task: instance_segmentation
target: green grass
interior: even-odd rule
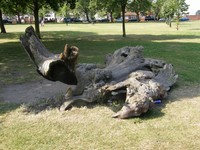
[[[199,74],[200,58],[198,57],[200,54],[200,30],[198,26],[199,22],[184,22],[186,23],[181,23],[179,32],[175,28],[169,28],[163,23],[127,23],[126,26],[127,37],[123,38],[121,35],[121,24],[118,23],[114,24],[97,24],[93,25],[89,24],[70,24],[67,26],[64,24],[46,24],[45,27],[41,27],[42,41],[48,49],[56,53],[60,53],[63,49],[65,43],[78,46],[80,49],[80,58],[79,62],[96,63],[104,63],[104,57],[107,53],[111,53],[115,50],[124,46],[135,46],[140,45],[144,46],[144,53],[145,57],[151,57],[165,60],[165,61],[174,65],[175,69],[180,76],[179,80],[183,85],[192,82],[200,82]],[[19,36],[23,34],[25,29],[28,25],[7,25],[6,27],[8,34],[0,34],[0,41],[1,46],[0,51],[0,80],[3,84],[25,82],[39,77],[38,76],[35,71],[32,63],[27,56],[19,42]]]
[[[172,28],[167,27],[164,23],[126,23],[127,38],[122,38],[121,34],[121,24],[117,23],[113,24],[70,24],[67,26],[64,24],[45,24],[45,27],[41,28],[42,41],[48,49],[55,53],[60,53],[63,49],[65,43],[78,46],[80,50],[80,58],[79,62],[103,64],[105,54],[114,52],[115,50],[124,46],[135,46],[140,45],[144,46],[144,53],[145,57],[161,59],[173,64],[176,71],[179,75],[179,79],[176,88],[172,90],[166,102],[159,106],[157,106],[146,114],[138,118],[126,120],[113,119],[111,116],[114,112],[113,107],[103,106],[95,106],[89,109],[81,108],[74,108],[70,111],[60,112],[55,108],[44,110],[36,114],[34,110],[27,112],[27,106],[7,103],[0,103],[0,149],[7,150],[40,149],[44,150],[65,149],[103,149],[121,149],[168,150],[175,150],[180,149],[187,150],[200,149],[200,129],[200,98],[199,94],[200,90],[200,80],[199,76],[200,72],[200,30],[199,21],[195,22],[181,22],[179,31],[176,31],[175,26]],[[34,66],[27,56],[19,42],[19,36],[23,34],[25,29],[28,25],[6,25],[8,34],[0,34],[0,86],[5,85],[37,80],[39,79]]]

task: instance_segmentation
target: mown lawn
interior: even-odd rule
[[[200,54],[200,37],[199,22],[186,22],[181,24],[180,30],[178,31],[174,28],[169,28],[163,23],[126,23],[127,37],[123,38],[122,36],[120,23],[112,24],[70,24],[67,26],[64,24],[47,24],[41,28],[42,40],[46,47],[50,50],[56,53],[60,53],[63,49],[65,43],[78,46],[80,49],[80,58],[79,62],[96,63],[103,63],[105,54],[111,53],[115,50],[124,46],[133,46],[142,45],[144,48],[144,55],[147,57],[159,58],[173,64],[180,77],[178,81],[182,84],[186,84],[189,82],[199,82],[200,80],[198,76],[200,72],[199,68],[200,58],[198,57]],[[37,78],[38,76],[31,61],[29,59],[23,49],[19,41],[19,36],[23,34],[25,29],[28,25],[7,25],[6,27],[8,34],[0,34],[0,75],[0,83],[4,84],[13,83],[18,83],[31,80]]]
[[[65,149],[132,149],[174,150],[181,149],[200,149],[200,95],[199,77],[200,71],[200,22],[181,22],[179,32],[175,28],[169,28],[163,23],[126,23],[127,38],[122,38],[121,34],[121,24],[117,23],[113,24],[70,24],[67,26],[64,24],[46,24],[41,29],[42,41],[48,49],[56,53],[60,53],[66,43],[80,47],[80,58],[79,62],[103,64],[105,54],[115,52],[113,51],[124,46],[133,46],[142,45],[144,48],[144,53],[145,57],[161,59],[173,64],[176,71],[179,75],[179,79],[176,85],[165,102],[151,110],[146,114],[140,117],[127,120],[112,119],[110,116],[114,113],[112,107],[104,106],[95,106],[89,109],[83,108],[74,108],[70,111],[60,112],[56,109],[44,110],[40,113],[26,112],[27,106],[0,102],[0,149],[6,150],[25,149],[40,149],[44,150]],[[28,25],[6,25],[8,34],[0,34],[0,91],[3,86],[9,84],[21,83],[31,81],[38,80],[39,78],[32,63],[27,56],[19,42],[19,36],[23,34],[25,29]]]

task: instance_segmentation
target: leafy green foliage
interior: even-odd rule
[[[152,11],[154,12],[155,16],[155,18],[159,20],[161,17],[161,9],[164,2],[164,0],[157,0],[154,2],[152,2]]]
[[[76,9],[80,10],[79,11],[79,13],[84,13],[86,17],[86,19],[89,23],[90,22],[90,18],[94,17],[91,15],[95,15],[93,14],[93,10],[89,7],[90,5],[90,0],[80,0],[78,1],[77,1],[76,5]]]
[[[128,7],[131,11],[136,13],[137,15],[137,20],[140,21],[139,17],[139,13],[143,13],[147,11],[148,10],[150,10],[151,6],[151,1],[149,0],[141,0],[143,1],[139,0],[133,0],[129,3]]]
[[[185,2],[185,0],[167,0],[169,1],[164,1],[162,7],[161,11],[163,16],[167,19],[167,23],[171,28],[171,21],[173,18],[175,14],[177,17],[177,21],[179,21],[179,19],[180,15],[184,14],[188,9],[188,6]],[[177,24],[178,26],[178,23]]]

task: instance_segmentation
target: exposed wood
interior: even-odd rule
[[[97,67],[93,64],[79,64],[76,70],[76,74],[78,79],[78,84],[76,89],[71,97],[66,103],[65,106],[69,106],[71,99],[73,103],[77,99],[82,99],[82,100],[91,102],[98,101],[106,101],[111,99],[115,99],[118,95],[120,97],[125,89],[126,96],[125,103],[121,110],[112,117],[124,118],[128,118],[140,115],[148,111],[151,103],[155,100],[161,100],[165,98],[172,85],[177,81],[178,75],[174,72],[172,64],[168,64],[161,60],[152,59],[148,58],[143,58],[143,47],[139,47],[125,47],[117,50],[112,54],[106,55],[106,64],[105,68],[101,69]]]
[[[75,75],[74,67],[76,63],[76,60],[78,56],[78,48],[77,48],[73,46],[65,46],[64,52],[61,54],[56,54],[56,55],[48,51],[48,49],[42,44],[40,40],[35,33],[35,32],[32,26],[31,26],[26,29],[25,34],[25,35],[20,37],[20,40],[24,48],[28,55],[34,63],[37,69],[38,73],[44,77],[45,78],[52,81],[60,81],[64,83],[72,85],[76,85],[77,83],[77,79]],[[66,56],[62,55],[66,53],[68,53]],[[76,52],[73,51],[76,50]]]

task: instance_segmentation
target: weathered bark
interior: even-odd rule
[[[148,111],[151,103],[155,100],[161,100],[167,96],[167,92],[169,91],[171,86],[177,81],[178,75],[174,71],[172,65],[165,62],[161,60],[152,59],[143,57],[143,47],[139,46],[135,47],[124,47],[115,51],[113,54],[107,54],[105,62],[105,68],[100,68],[93,64],[77,64],[75,71],[76,77],[78,81],[75,89],[69,88],[65,96],[67,101],[61,106],[60,110],[65,110],[69,108],[74,103],[80,100],[87,102],[106,102],[112,100],[118,99],[120,97],[125,97],[125,101],[124,105],[120,111],[116,113],[113,117],[124,118],[128,118],[140,115]],[[47,56],[50,54],[45,47],[42,45],[37,48]],[[33,37],[32,38],[37,40],[32,40],[32,48],[34,45],[43,44],[38,41],[36,41],[40,39]],[[25,48],[29,46],[26,42],[22,42]]]
[[[100,101],[104,101],[111,100],[126,94],[125,103],[121,110],[112,117],[124,118],[128,118],[140,115],[148,111],[151,103],[155,100],[160,100],[166,97],[168,92],[170,88],[176,81],[178,77],[175,73],[171,64],[166,64],[165,61],[146,58],[143,58],[142,51],[143,53],[143,47],[125,47],[115,51],[114,54],[106,55],[106,67],[101,69],[97,67],[93,64],[81,64],[77,66],[76,71],[76,75],[78,80],[78,84],[75,90],[73,95],[67,94],[68,100],[61,108],[68,108],[70,104],[74,102],[79,99],[89,102]]]
[[[74,69],[78,55],[78,48],[71,46],[71,47],[66,45],[64,49],[64,52],[58,55],[56,55],[48,51],[45,46],[41,43],[32,26],[26,29],[25,34],[25,35],[20,37],[20,40],[24,48],[28,55],[34,63],[37,69],[37,72],[45,78],[52,81],[60,81],[64,83],[72,85],[76,85],[77,84],[77,80],[75,75],[75,71]],[[76,50],[74,53],[74,49]]]

